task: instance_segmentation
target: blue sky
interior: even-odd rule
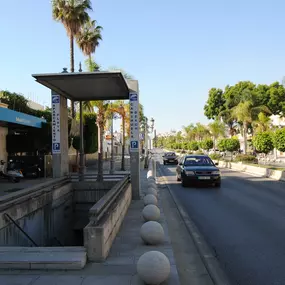
[[[222,0],[206,0],[202,1],[178,0],[174,1],[170,0],[98,0],[93,2],[93,11],[90,16],[96,19],[104,28],[103,35],[104,39],[95,55],[97,62],[104,67],[115,66],[121,67],[139,79],[141,101],[145,108],[145,112],[148,117],[154,117],[157,131],[162,132],[172,129],[180,129],[182,125],[199,122],[208,123],[202,112],[210,87],[223,87],[228,84],[234,84],[240,80],[250,80],[256,83],[270,83],[276,80],[280,81],[285,74],[285,2],[281,0],[240,0],[236,1]],[[69,67],[69,44],[67,35],[62,25],[52,20],[50,1],[44,0],[28,0],[24,1],[1,1],[1,10],[6,12],[0,16],[0,88],[22,93],[39,102],[48,104],[50,100],[50,93],[48,89],[37,84],[30,75],[36,73],[61,72],[63,67]],[[77,70],[79,61],[84,61],[84,57],[76,47],[75,58]]]

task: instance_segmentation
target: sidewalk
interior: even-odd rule
[[[7,271],[0,271],[0,284],[5,285],[96,285],[140,285],[144,284],[137,275],[136,268],[136,264],[140,256],[147,251],[156,250],[160,251],[168,257],[171,265],[171,273],[168,280],[161,285],[180,285],[176,265],[165,216],[166,209],[163,205],[160,197],[159,202],[159,206],[161,213],[161,217],[160,222],[164,229],[165,233],[165,241],[162,245],[156,246],[147,246],[143,244],[140,235],[140,229],[143,223],[141,212],[144,206],[143,201],[132,201],[119,233],[116,238],[111,249],[109,256],[104,263],[89,263],[82,271],[25,271],[21,270]],[[147,187],[146,170],[141,170],[141,177],[142,189]]]

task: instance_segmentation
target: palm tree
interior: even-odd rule
[[[214,147],[214,151],[216,151],[216,142],[219,137],[225,135],[225,125],[221,122],[217,120],[208,125],[209,130],[211,135],[212,135],[213,139]]]
[[[269,130],[270,128],[270,119],[267,115],[262,112],[261,111],[258,115],[258,119],[254,121],[253,120],[253,125],[255,132],[265,132]]]
[[[89,20],[88,10],[92,10],[91,4],[91,0],[52,0],[52,12],[54,20],[61,22],[64,26],[67,32],[70,42],[70,68],[71,72],[74,72],[74,38],[78,33],[82,25]],[[75,118],[75,111],[74,102],[72,102],[72,117]]]
[[[186,139],[190,141],[194,140],[195,138],[195,134],[194,130],[195,128],[194,124],[189,124],[191,125],[185,126],[182,127],[184,132],[186,136]]]
[[[252,102],[250,101],[244,101],[246,102],[241,102],[236,106],[232,109],[232,116],[236,121],[237,122],[242,124],[243,135],[244,141],[244,149],[243,151],[246,155],[247,151],[247,139],[248,129],[250,125],[258,115],[261,112],[267,113],[271,113],[267,106],[260,106],[254,107]]]
[[[120,100],[115,102],[110,105],[109,111],[112,113],[116,113],[120,115],[122,119],[122,149],[121,166],[121,170],[125,170],[125,140],[126,134],[125,136],[126,130],[126,122],[128,118],[128,112],[127,114],[128,105],[122,100]]]
[[[85,23],[85,24],[81,26],[77,35],[76,36],[77,43],[79,47],[82,51],[85,56],[88,56],[88,59],[91,65],[92,61],[91,54],[95,53],[96,49],[99,45],[99,41],[101,41],[102,39],[101,31],[104,29],[100,26],[96,26],[96,20],[90,20]]]
[[[209,132],[207,128],[205,128],[207,127],[201,124],[202,123],[197,123],[195,127],[194,128],[193,132],[195,133],[195,136],[198,141],[200,141],[209,135]]]

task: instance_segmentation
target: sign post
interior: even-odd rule
[[[52,166],[53,178],[58,178],[63,176],[68,175],[69,171],[68,143],[68,122],[67,103],[67,99],[57,94],[52,91],[51,97],[52,119]]]
[[[52,154],[59,154],[61,153],[60,142],[60,96],[55,94],[52,94]]]
[[[133,200],[137,200],[140,199],[140,158],[139,147],[140,135],[139,128],[140,130],[139,121],[139,97],[137,93],[133,92],[132,91],[129,95],[130,107],[130,149],[131,171],[131,176],[132,196]]]

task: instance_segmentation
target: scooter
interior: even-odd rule
[[[17,170],[6,170],[5,167],[5,163],[2,159],[0,162],[0,178],[7,179],[10,181],[15,183],[20,182],[20,179],[23,178],[23,175],[21,171]]]

